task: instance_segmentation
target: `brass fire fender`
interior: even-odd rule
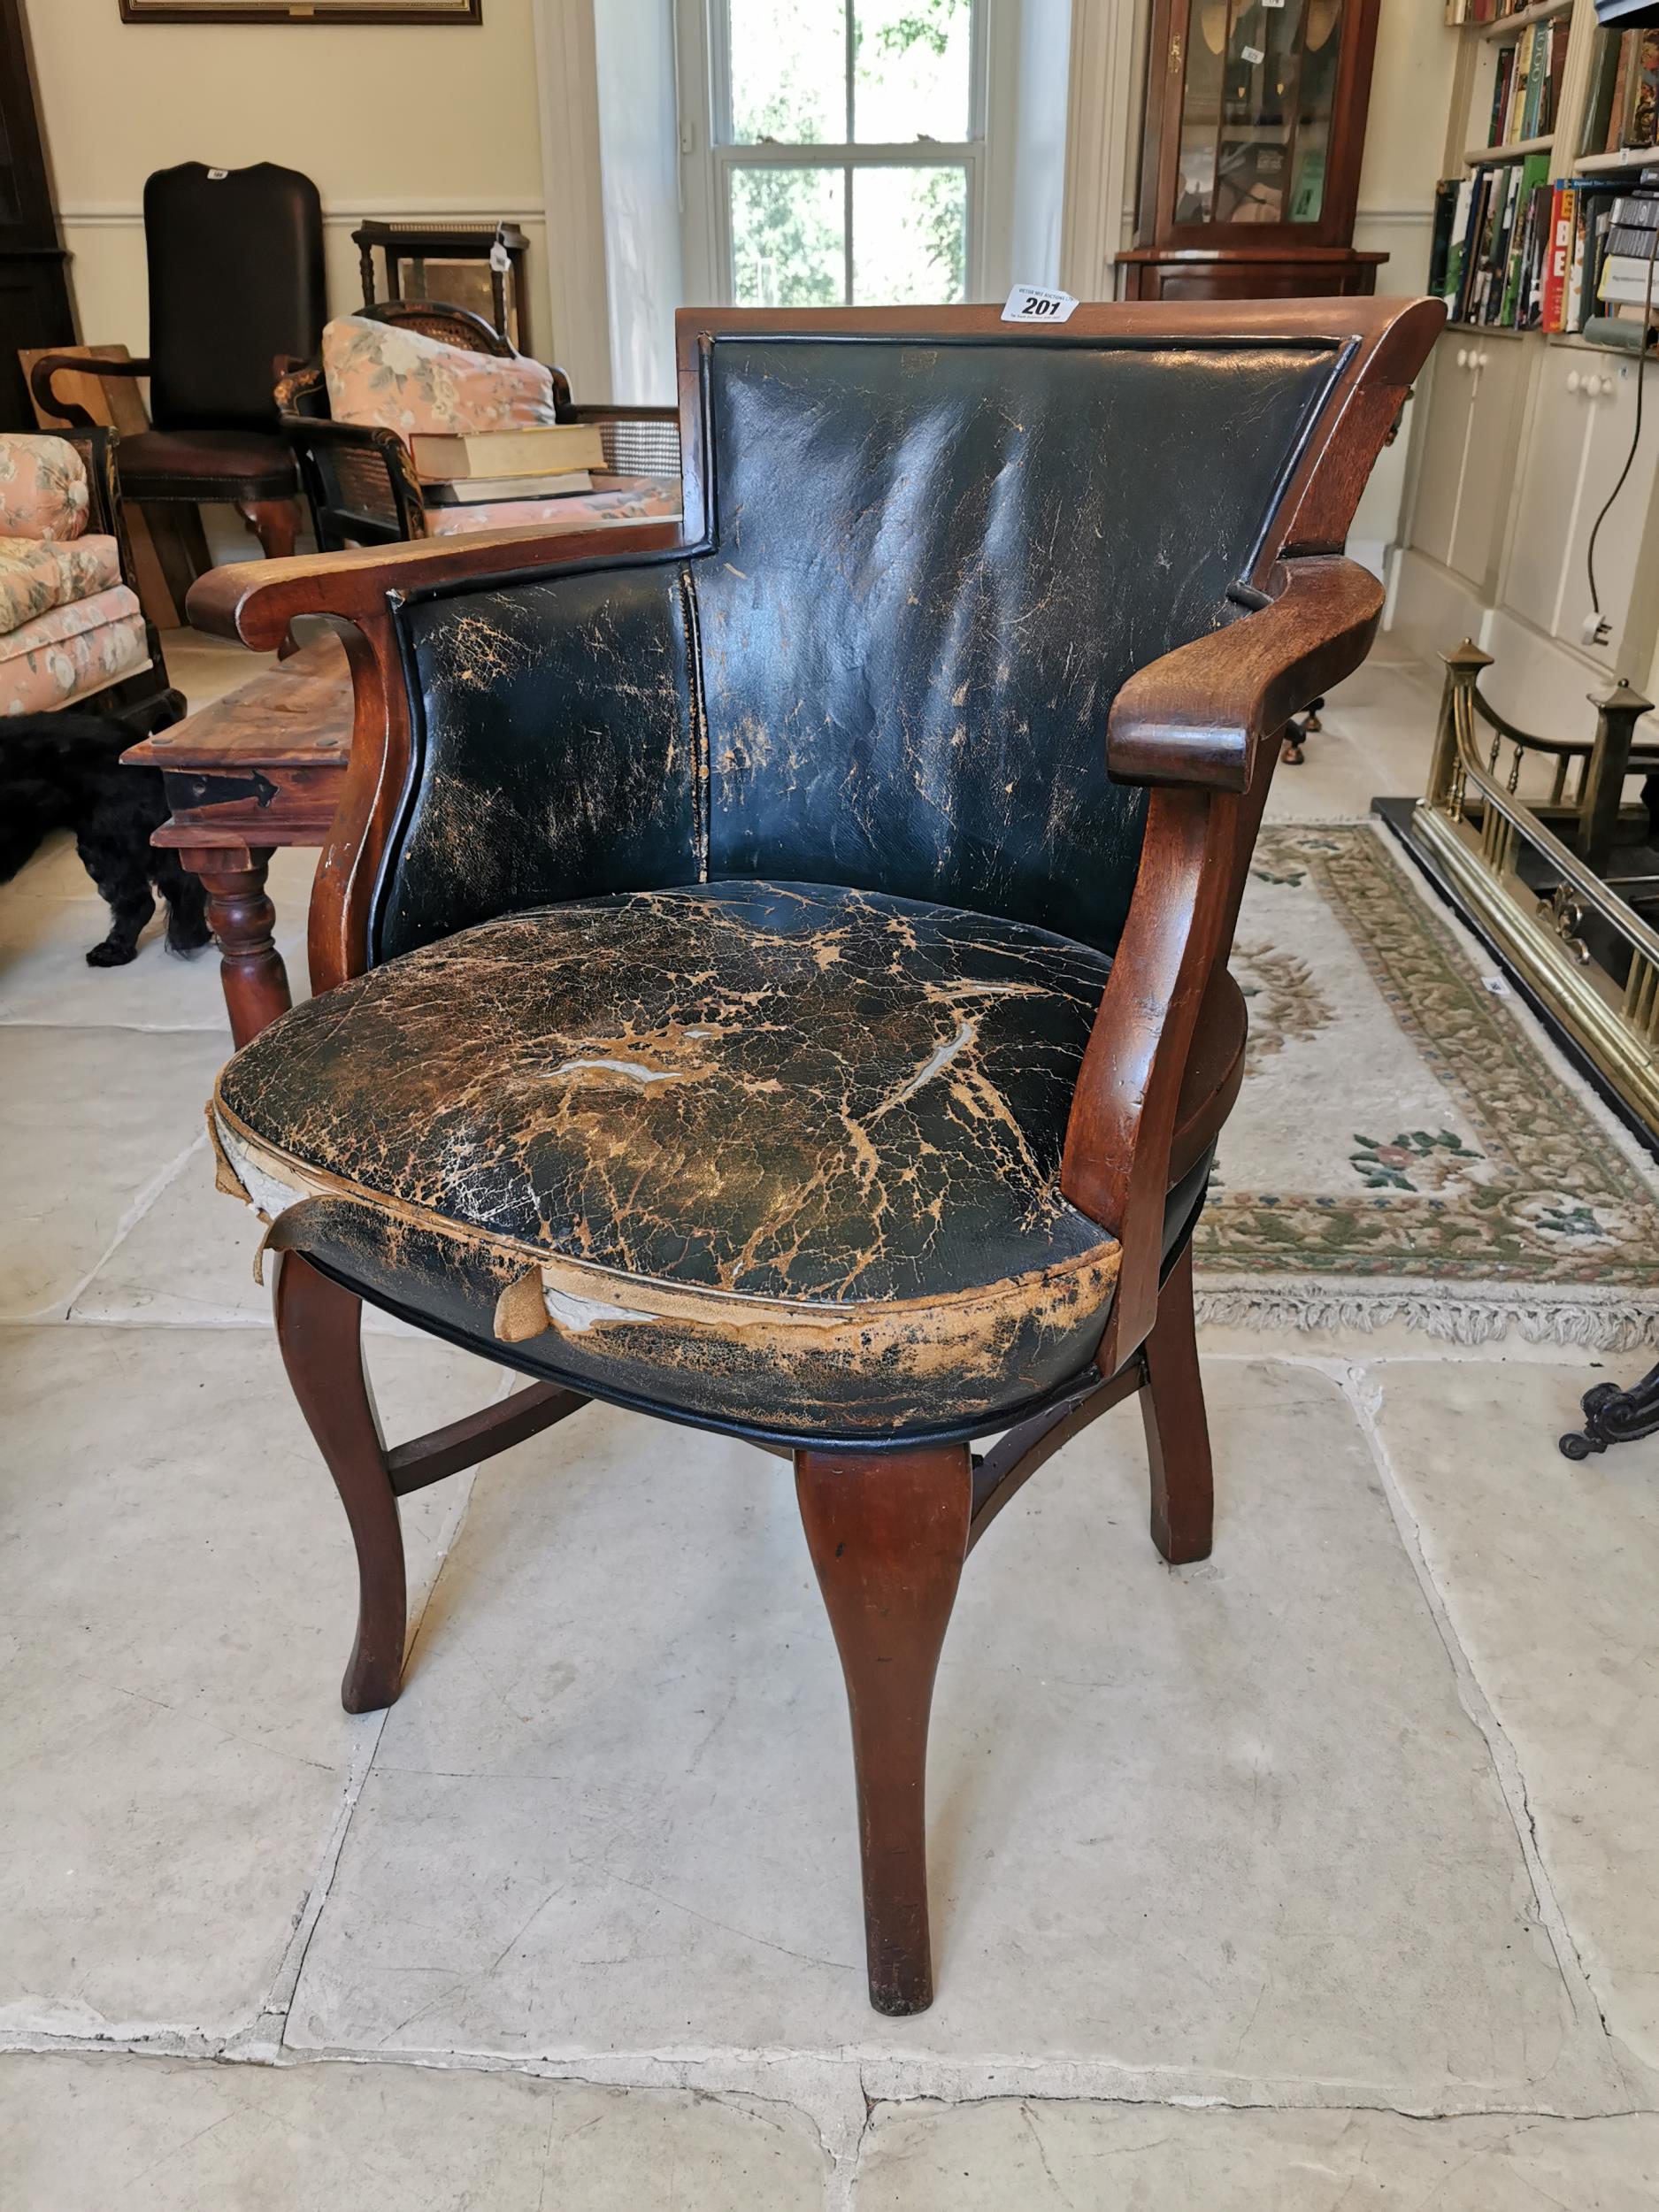
[[[1599,700],[1595,743],[1570,746],[1527,736],[1492,710],[1478,693],[1478,678],[1491,658],[1468,641],[1445,657],[1448,670],[1427,793],[1412,811],[1409,836],[1454,891],[1470,916],[1648,1128],[1659,1129],[1659,936],[1509,787],[1518,776],[1519,749],[1507,784],[1495,772],[1503,741],[1558,756],[1551,814],[1561,813],[1567,752],[1582,758],[1581,837],[1600,843],[1610,810],[1616,814],[1637,719],[1651,704],[1624,684]],[[1631,950],[1627,980],[1622,988],[1593,958],[1578,933],[1590,912],[1600,918]],[[1517,872],[1523,849],[1537,854],[1557,888],[1543,899]],[[1482,760],[1476,739],[1476,715],[1494,733],[1487,758]]]

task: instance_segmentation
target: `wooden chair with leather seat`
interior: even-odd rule
[[[406,1635],[398,1498],[601,1400],[732,1433],[788,1458],[851,1703],[872,2002],[906,2014],[932,2001],[922,1792],[933,1676],[966,1554],[1040,1463],[1118,1400],[1139,1392],[1149,1446],[1153,1540],[1175,1563],[1210,1552],[1212,1476],[1194,1333],[1191,1246],[1216,1141],[1241,1079],[1246,1009],[1225,965],[1244,877],[1286,719],[1363,658],[1383,595],[1341,547],[1376,453],[1444,318],[1436,302],[1083,305],[1060,330],[1011,328],[988,309],[681,313],[679,322],[685,526],[632,535],[463,541],[217,572],[196,588],[193,618],[268,649],[298,613],[332,612],[355,626],[356,749],[311,919],[315,999],[280,1018],[224,1069],[210,1110],[223,1185],[268,1218],[282,1354],[356,1537],[362,1602],[343,1700],[358,1711],[397,1696]],[[498,1408],[388,1451],[365,1389],[357,1328],[364,1300],[533,1379]]]
[[[278,360],[316,351],[326,318],[322,208],[316,184],[302,173],[266,163],[229,172],[188,162],[150,176],[143,195],[150,305],[150,349],[142,359],[98,361],[98,375],[150,378],[150,429],[121,440],[120,469],[126,498],[142,504],[230,503],[238,508],[269,557],[292,555],[301,516],[300,484],[292,453],[279,429],[274,388]],[[86,410],[53,391],[58,372],[86,373],[86,360],[48,354],[34,365],[32,388],[46,413],[88,426]]]

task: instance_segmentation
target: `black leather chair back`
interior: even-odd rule
[[[150,300],[150,412],[157,428],[276,430],[273,365],[280,355],[308,358],[319,352],[326,314],[322,206],[315,183],[300,173],[266,163],[227,172],[189,162],[150,175],[143,190]]]
[[[1120,934],[1138,864],[1146,793],[1112,781],[1104,764],[1108,709],[1130,673],[1256,603],[1228,595],[1250,569],[1279,496],[1340,362],[1334,343],[1079,341],[982,333],[925,343],[901,335],[715,336],[705,349],[702,404],[712,546],[675,565],[439,593],[404,610],[417,720],[415,781],[382,884],[377,958],[509,909],[603,890],[724,877],[761,877],[873,888],[1035,922],[1110,951]]]

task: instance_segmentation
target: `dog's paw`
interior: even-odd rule
[[[136,957],[136,946],[125,946],[113,939],[107,939],[87,952],[86,964],[92,967],[105,968],[129,964]]]

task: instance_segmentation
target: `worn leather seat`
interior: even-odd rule
[[[1116,1240],[1064,1199],[1059,1170],[1072,1090],[1110,956],[1030,924],[857,889],[736,880],[580,901],[482,924],[392,961],[283,1017],[225,1069],[211,1111],[226,1175],[295,1244],[357,1286],[460,1337],[516,1347],[519,1363],[627,1401],[672,1401],[695,1417],[779,1432],[878,1433],[914,1424],[919,1398],[932,1429],[981,1427],[1086,1372],[1101,1335],[1118,1269]],[[1235,1086],[1245,1025],[1236,990],[1206,1028],[1174,1162],[1176,1233],[1201,1196],[1209,1147]]]

